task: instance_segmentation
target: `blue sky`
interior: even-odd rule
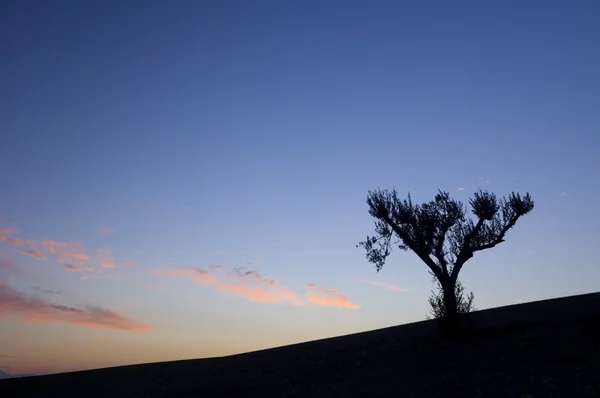
[[[5,297],[18,297],[22,305],[2,311],[0,369],[43,373],[140,362],[220,355],[423,320],[428,311],[427,298],[433,286],[426,268],[413,253],[396,252],[378,275],[355,245],[374,229],[365,201],[369,188],[394,188],[418,202],[430,200],[439,188],[466,202],[478,186],[501,195],[530,192],[537,206],[508,233],[506,242],[469,260],[460,275],[468,291],[474,291],[477,309],[598,290],[600,274],[594,248],[600,237],[594,221],[600,220],[599,198],[600,58],[600,6],[594,1],[419,2],[365,1],[107,1],[3,2],[0,6],[0,187],[0,275]],[[53,305],[82,309],[87,317],[55,315]]]

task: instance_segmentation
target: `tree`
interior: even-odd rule
[[[418,205],[413,204],[409,192],[408,199],[400,200],[395,189],[391,191],[378,189],[368,193],[369,214],[375,218],[375,228],[376,236],[368,237],[357,245],[365,248],[368,261],[374,264],[379,273],[395,245],[404,251],[411,250],[423,261],[439,282],[443,292],[443,301],[447,317],[453,319],[458,315],[457,299],[455,291],[459,273],[465,264],[476,252],[494,247],[503,242],[507,231],[515,225],[519,218],[530,212],[535,206],[528,192],[523,198],[517,192],[498,200],[494,194],[480,189],[469,202],[476,220],[467,217],[467,210],[462,202],[450,198],[449,193],[439,190],[432,201]],[[394,236],[398,239],[392,242]]]

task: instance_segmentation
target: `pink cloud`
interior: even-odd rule
[[[156,276],[185,277],[199,284],[209,285],[218,290],[241,296],[252,301],[268,303],[289,304],[297,306],[302,306],[308,303],[325,306],[332,306],[346,308],[359,308],[356,304],[352,303],[348,297],[333,289],[328,289],[311,284],[307,285],[307,289],[311,289],[304,298],[282,284],[276,279],[268,278],[257,272],[243,268],[237,268],[229,272],[218,272],[224,267],[212,267],[208,270],[200,268],[186,267],[170,270],[158,270],[154,272]]]
[[[209,271],[200,268],[192,267],[186,267],[173,270],[159,270],[154,273],[157,275],[162,276],[164,275],[174,277],[184,276],[192,280],[197,283],[201,284],[210,285],[218,283],[215,279],[211,278]]]
[[[103,236],[107,236],[112,234],[116,232],[117,231],[113,228],[103,227],[104,228],[100,228],[99,233]]]
[[[91,274],[79,276],[81,280],[91,280],[114,279],[114,275],[105,274],[106,269],[99,269],[94,271],[93,267],[92,269],[88,269],[84,270],[87,272],[91,272]]]
[[[17,230],[5,227],[1,227],[0,230],[0,241],[2,241],[3,237],[10,235],[14,233],[18,233],[19,231]]]
[[[277,280],[266,278],[257,272],[253,271],[246,271],[242,268],[236,269],[229,273],[218,273],[217,270],[223,269],[222,265],[208,270],[199,268],[189,267],[172,270],[160,270],[154,273],[157,275],[165,275],[173,277],[185,276],[197,283],[205,285],[210,285],[219,290],[238,295],[253,301],[269,303],[284,303],[301,306],[303,303],[302,299],[295,293],[289,289],[279,284]]]
[[[218,286],[218,289],[224,291],[240,295],[252,301],[271,303],[286,303],[299,306],[303,305],[302,300],[292,291],[284,287],[278,286],[275,284],[253,286],[244,284],[224,284]]]
[[[133,259],[128,259],[123,262],[123,265],[129,267],[134,267],[140,264],[139,261],[131,260]]]
[[[25,255],[31,256],[43,261],[44,260],[47,258],[45,252],[41,250],[34,250],[28,249],[26,250],[21,250],[20,252]]]
[[[6,242],[14,247],[18,248],[26,245],[30,246],[36,242],[34,241],[27,240],[23,240],[10,236],[21,232],[17,229],[5,228],[0,228],[0,242]]]
[[[67,242],[56,241],[45,239],[40,242],[40,245],[45,249],[47,253],[57,256],[59,261],[62,262],[69,260],[87,261],[89,257],[85,252],[82,242],[73,241]]]
[[[68,272],[81,272],[82,270],[82,268],[78,266],[71,264],[65,264],[62,269]]]
[[[349,297],[340,293],[337,289],[329,289],[315,285],[314,283],[310,283],[305,286],[307,290],[306,295],[308,302],[322,306],[326,306],[356,309],[360,307],[356,304],[351,302]]]
[[[113,257],[110,249],[98,249],[98,255],[96,258],[96,260],[101,268],[105,268],[109,269],[115,267],[115,261]]]
[[[66,261],[77,261],[84,262],[90,258],[86,253],[82,243],[77,241],[64,242],[45,239],[41,241],[17,239],[13,235],[20,231],[8,228],[0,228],[0,242],[5,242],[16,248],[19,248],[22,254],[32,256],[42,260],[48,255],[56,256],[59,262],[63,263]]]
[[[13,244],[12,242],[16,240],[16,238],[13,238],[11,235],[19,233],[19,231],[20,230],[3,227],[1,228],[0,229],[0,242],[7,242]]]
[[[145,331],[150,329],[151,325],[135,321],[118,312],[95,306],[90,306],[84,309],[56,304],[45,300],[28,297],[14,289],[6,281],[0,281],[0,316],[14,315],[25,323],[54,322],[64,323],[96,329],[100,328],[125,331]]]

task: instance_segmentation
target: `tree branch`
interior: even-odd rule
[[[516,215],[501,231],[497,238],[492,241],[492,242],[474,247],[472,250],[473,253],[479,251],[495,247],[498,244],[504,242],[504,237],[508,230],[514,226],[521,215]]]
[[[450,225],[444,225],[440,230],[440,236],[434,250],[434,255],[438,261],[441,268],[445,275],[449,277],[448,268],[448,262],[445,257],[443,249],[446,235],[449,229],[450,229]]]
[[[391,220],[388,214],[382,214],[382,218],[392,229],[403,241],[431,270],[441,281],[443,277],[440,270],[436,265],[434,261],[430,258],[428,254],[423,252],[411,238],[395,223]]]
[[[475,252],[492,248],[501,243],[504,242],[504,237],[509,229],[513,227],[521,216],[520,214],[516,214],[501,230],[497,237],[490,242],[485,244],[482,244],[472,247],[470,243],[472,238],[478,234],[483,225],[483,219],[479,219],[478,223],[468,236],[459,255],[452,271],[451,278],[455,282],[461,269],[465,262],[472,257]]]
[[[457,257],[452,270],[452,274],[450,275],[450,279],[456,281],[459,273],[464,263],[473,256],[474,250],[471,250],[471,242],[472,238],[478,234],[483,226],[484,222],[484,218],[480,218],[475,226],[467,235],[464,240],[463,245],[458,256]]]

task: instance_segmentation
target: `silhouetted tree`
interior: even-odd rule
[[[532,210],[535,205],[528,192],[523,198],[517,193],[511,193],[508,198],[497,199],[495,195],[486,191],[478,190],[469,202],[476,220],[467,217],[467,210],[461,201],[451,199],[448,192],[439,191],[431,202],[418,205],[412,203],[410,193],[407,200],[400,200],[395,189],[391,191],[379,189],[368,193],[369,214],[375,218],[375,231],[378,236],[370,237],[356,245],[365,247],[367,260],[374,264],[379,273],[394,245],[403,250],[412,250],[427,266],[437,279],[442,287],[444,304],[447,317],[454,319],[458,313],[455,289],[459,273],[465,263],[478,251],[492,248],[503,242],[507,231],[514,226],[519,218]],[[397,240],[392,242],[394,234]]]

